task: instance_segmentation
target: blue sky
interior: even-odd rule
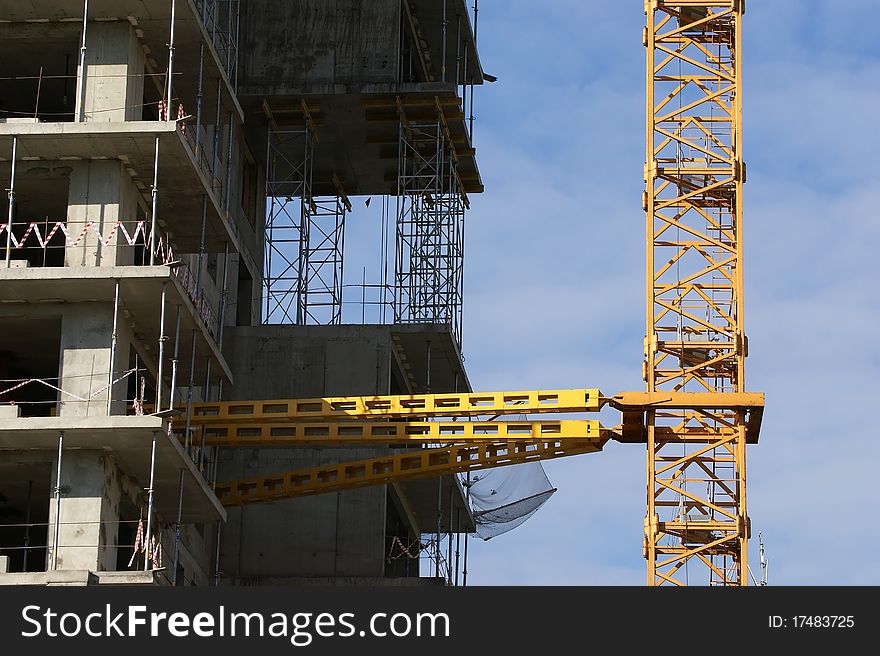
[[[748,452],[749,508],[755,537],[762,531],[770,561],[770,584],[880,584],[874,477],[878,458],[877,412],[880,407],[880,296],[876,269],[880,199],[877,171],[880,62],[875,0],[816,1],[768,0],[749,3],[744,25],[744,130],[749,179],[745,189],[746,330],[750,340],[747,387],[768,394],[761,443]],[[644,126],[643,2],[484,0],[480,3],[479,40],[484,69],[500,78],[478,94],[476,144],[486,188],[468,216],[464,348],[470,379],[476,389],[530,389],[598,386],[606,392],[643,389],[640,371],[644,317],[644,216],[641,209]],[[471,542],[468,584],[644,584],[645,566],[641,551],[645,488],[643,447],[611,443],[602,454],[548,462],[545,469],[559,491],[533,518],[514,531],[485,543]],[[757,572],[757,539],[752,539],[752,568]]]

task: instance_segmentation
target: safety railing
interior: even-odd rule
[[[131,221],[120,220],[103,224],[92,221],[72,225],[66,221],[46,221],[13,222],[11,233],[7,223],[0,224],[0,247],[7,245],[11,253],[15,253],[14,266],[21,266],[24,261],[28,267],[65,267],[67,250],[92,244],[97,248],[131,248],[133,252],[129,262],[136,266],[150,265],[150,224],[147,220]],[[213,338],[217,340],[219,324],[217,315],[189,266],[183,260],[177,260],[173,247],[166,236],[160,234],[156,237],[153,263],[173,265],[170,270],[187,294],[207,330]]]

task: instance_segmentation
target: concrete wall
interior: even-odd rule
[[[67,450],[62,453],[61,472],[60,528],[57,569],[66,569],[100,571],[116,570],[117,540],[121,486],[119,480],[121,473],[110,455],[102,451],[80,450]],[[49,551],[47,568],[51,568],[52,561],[51,549],[54,543],[54,527],[56,519],[56,501],[50,497],[49,506]],[[56,486],[57,455],[53,462],[52,488]]]
[[[241,26],[242,54],[240,65],[239,92],[243,95],[289,95],[331,85],[345,88],[365,84],[396,83],[398,74],[400,0],[289,0],[282,2],[271,0],[251,0],[244,6]]]
[[[118,220],[124,220],[131,234],[134,230],[135,221],[145,218],[146,212],[139,206],[143,201],[129,174],[119,160],[92,160],[71,162],[67,215],[69,232],[73,240],[91,223],[100,235],[108,236]],[[65,251],[65,265],[73,267],[80,266],[103,266],[126,265],[134,263],[134,251],[122,234],[117,234],[109,245],[104,245],[96,235],[94,229],[90,228],[76,246],[66,246]]]
[[[84,106],[86,121],[103,122],[115,122],[141,119],[143,112],[143,91],[145,63],[144,51],[135,34],[133,26],[127,21],[114,22],[91,22],[88,26],[86,44],[86,66],[84,104],[79,88],[77,96],[77,117]]]
[[[350,577],[382,577],[384,569],[386,487],[378,487],[231,509],[222,536],[221,559],[224,578],[265,582],[280,577],[311,576]],[[330,395],[387,393],[390,361],[389,327],[375,326],[307,327],[295,326],[264,326],[227,329],[225,346],[236,383],[225,399],[291,398]],[[327,448],[323,449],[262,448],[221,450],[219,481],[375,456],[378,449]]]
[[[64,306],[62,318],[60,373],[61,380],[60,387],[68,394],[61,396],[59,416],[107,416],[107,390],[103,389],[109,381],[113,311],[113,303],[82,303]],[[120,339],[117,345],[116,363],[113,368],[118,371],[124,369],[128,360],[128,340]]]

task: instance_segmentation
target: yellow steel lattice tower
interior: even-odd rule
[[[661,397],[663,392],[710,392],[719,394],[719,407],[648,409],[645,418],[647,429],[647,508],[644,545],[649,585],[678,584],[747,585],[747,543],[750,529],[746,508],[746,413],[741,409],[722,408],[724,395],[744,392],[744,364],[748,348],[743,330],[742,223],[742,189],[745,178],[741,133],[741,44],[742,0],[648,0],[644,5],[648,21],[643,40],[647,49],[647,144],[645,209],[647,246],[647,331],[644,372],[649,394]]]

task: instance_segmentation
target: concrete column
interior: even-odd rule
[[[118,221],[122,220],[130,234],[134,233],[136,223],[140,215],[138,208],[138,193],[128,173],[120,162],[115,160],[72,161],[68,199],[68,230],[73,242],[83,230],[88,230],[75,246],[66,246],[65,266],[105,266],[133,264],[134,250],[119,230],[105,246],[99,237],[108,238]]]
[[[86,43],[84,108],[86,121],[103,122],[114,122],[142,120],[145,61],[145,55],[130,23],[126,21],[114,22],[89,22]],[[78,97],[76,111],[80,114],[80,101]],[[79,73],[81,80],[83,73],[80,69]]]
[[[65,307],[62,319],[60,363],[61,389],[68,393],[87,400],[81,401],[62,393],[59,415],[67,417],[107,416],[107,390],[96,393],[107,385],[111,351],[113,302],[72,304]],[[120,329],[116,356],[117,370],[123,369],[129,358],[130,341],[126,331]],[[115,389],[121,390],[125,387],[121,382]],[[112,411],[120,411],[115,402]]]
[[[109,454],[99,450],[79,450],[69,449],[62,453],[60,521],[58,560],[58,569],[71,570],[116,571],[119,509],[121,496],[120,472]],[[51,500],[49,506],[49,534],[52,535],[55,519],[55,501]],[[51,487],[55,487],[55,474],[57,462],[53,461]]]

